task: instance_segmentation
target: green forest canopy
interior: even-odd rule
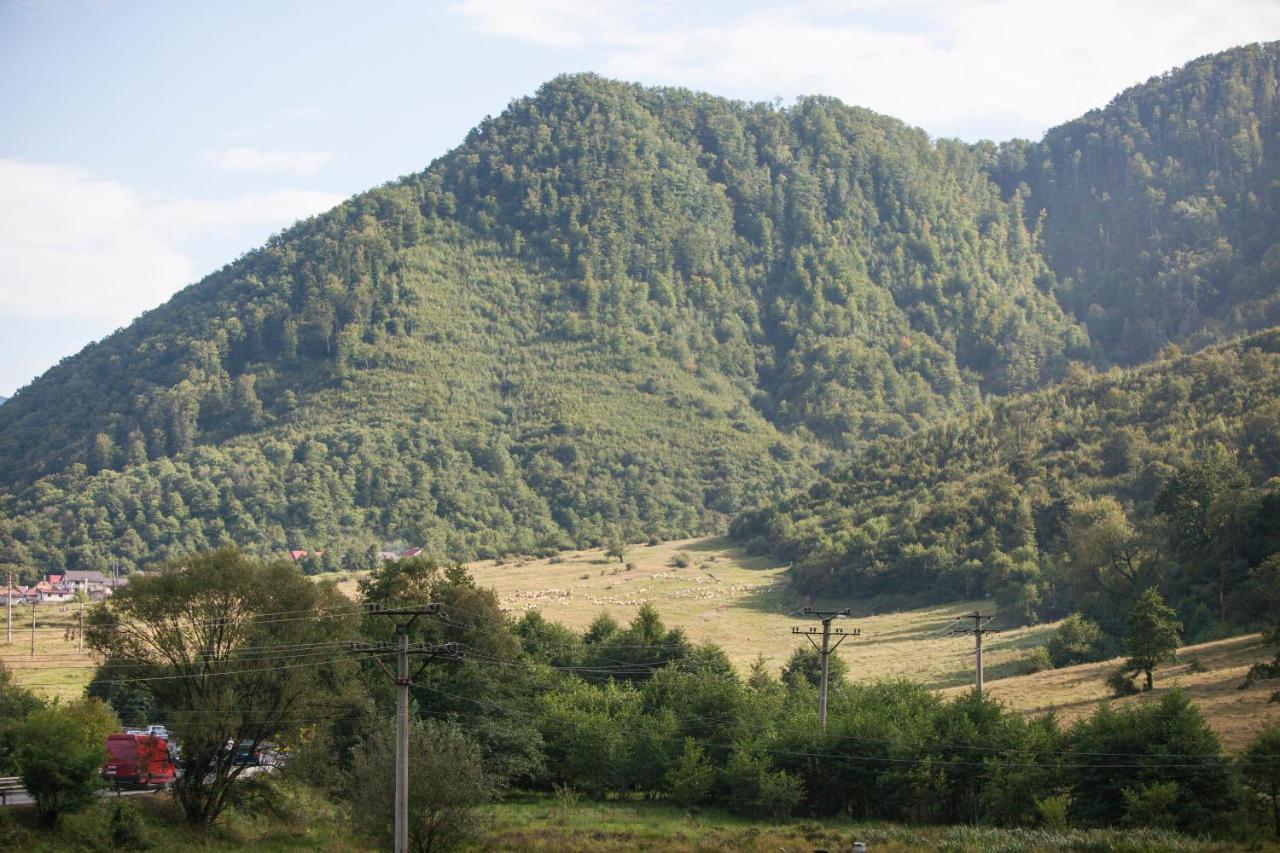
[[[616,530],[631,538],[678,536],[723,529],[729,519],[940,422],[1063,379],[1074,361],[1099,367],[1147,359],[1172,340],[1194,348],[1271,321],[1280,238],[1276,207],[1278,45],[1240,47],[1151,81],[1035,143],[973,144],[934,139],[893,119],[816,96],[786,109],[576,75],[558,78],[475,129],[459,147],[421,172],[370,191],[287,231],[40,377],[0,409],[0,560],[28,567],[134,565],[233,541],[253,551],[319,547],[333,566],[395,541],[460,558],[596,544]],[[783,535],[767,547],[795,551]]]

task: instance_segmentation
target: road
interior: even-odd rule
[[[101,797],[132,797],[144,795],[152,795],[160,793],[153,788],[140,788],[142,789],[106,787],[99,792]],[[3,805],[11,806],[30,805],[34,803],[33,799],[24,792],[8,794]],[[274,767],[267,765],[255,766],[251,765],[244,768],[238,778],[246,778],[260,773],[273,771]]]

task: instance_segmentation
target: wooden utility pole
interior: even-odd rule
[[[399,608],[375,607],[369,611],[369,615],[389,617],[395,619],[396,641],[393,647],[385,642],[352,644],[352,651],[373,654],[375,662],[392,678],[397,687],[396,733],[394,843],[395,853],[408,853],[408,690],[413,681],[408,672],[408,657],[411,652],[428,656],[414,677],[420,674],[431,658],[461,659],[461,652],[456,642],[437,645],[408,642],[408,631],[419,615],[438,613],[441,605],[432,603],[413,607]],[[393,676],[379,657],[392,652],[396,654],[396,671]]]
[[[83,625],[84,619],[84,596],[80,596],[79,601],[78,626],[78,649],[79,653],[83,653],[84,647],[84,629]]]
[[[829,664],[829,656],[848,636],[858,636],[861,630],[855,629],[847,632],[841,628],[832,629],[831,624],[832,620],[838,618],[849,618],[850,612],[848,608],[841,611],[817,611],[805,606],[797,613],[816,616],[821,620],[821,647],[812,637],[819,632],[812,626],[805,629],[793,625],[792,633],[805,636],[821,656],[821,670],[819,692],[819,719],[821,730],[826,731]],[[833,633],[838,637],[835,645],[830,645],[830,639]]]
[[[13,574],[11,570],[7,574],[7,579],[8,585],[6,589],[6,622],[7,644],[11,645],[13,641],[12,630],[12,606]]]
[[[31,657],[35,657],[36,631],[36,612],[37,598],[32,598],[32,608],[30,653]]]
[[[988,633],[998,633],[999,630],[986,627],[993,618],[994,614],[983,615],[978,609],[974,613],[959,617],[966,619],[972,619],[974,623],[972,628],[959,629],[951,631],[952,635],[972,634],[975,639],[975,661],[976,665],[975,686],[977,693],[981,696],[984,684],[983,650],[982,641],[983,636]]]

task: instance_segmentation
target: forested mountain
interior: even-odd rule
[[[1086,323],[1102,360],[1130,364],[1152,357],[1169,341],[1196,346],[1234,334],[1280,323],[1280,63],[1280,47],[1273,43],[1249,46],[1204,58],[1121,94],[1108,106],[1051,131],[1039,143],[1009,142],[992,152],[996,165],[993,172],[1008,194],[1021,187],[1028,223],[1043,220],[1043,254],[1058,278],[1057,295],[1065,308]]]
[[[832,459],[972,409],[986,396],[1026,392],[1064,376],[1071,361],[1138,359],[1116,317],[1139,307],[1112,291],[1136,286],[1113,264],[1090,267],[1089,234],[1106,247],[1131,234],[1060,223],[1135,193],[1133,173],[1090,167],[1088,185],[1055,180],[1039,151],[1085,162],[1069,151],[1083,131],[1054,130],[1043,143],[994,146],[936,140],[895,120],[825,98],[805,98],[788,108],[734,102],[677,89],[651,89],[581,75],[558,78],[475,129],[462,145],[421,172],[355,197],[327,214],[299,224],[42,376],[0,408],[0,560],[25,565],[98,566],[115,557],[130,566],[229,540],[251,549],[321,548],[328,564],[354,563],[382,543],[402,542],[458,558],[598,543],[608,532],[665,538],[722,528],[732,514],[805,485]],[[1260,312],[1270,255],[1254,246],[1275,234],[1272,119],[1277,46],[1237,50],[1141,87],[1081,123],[1118,127],[1126,102],[1178,102],[1180,128],[1256,120],[1260,155],[1207,161],[1186,141],[1160,186],[1174,207],[1209,186],[1225,206],[1265,191],[1248,216],[1222,213],[1217,228],[1246,228],[1230,270],[1195,317],[1224,317],[1219,326],[1187,320],[1167,305],[1150,347],[1190,330],[1197,342]],[[1166,228],[1140,259],[1167,272],[1195,254],[1202,232]],[[1252,97],[1185,99],[1190,80],[1208,74],[1207,87],[1246,79]]]
[[[1182,613],[1189,637],[1203,637],[1225,619],[1248,625],[1255,619],[1252,572],[1280,547],[1280,330],[1274,330],[1232,344],[1098,376],[1080,368],[1061,384],[1028,395],[1006,398],[902,439],[874,441],[843,469],[801,493],[735,520],[733,534],[796,563],[792,580],[801,591],[819,594],[905,593],[943,600],[994,594],[1006,624],[1038,615],[1057,618],[1079,608],[1112,629],[1121,623],[1135,594],[1149,584],[1161,585]]]
[[[971,406],[982,392],[1031,388],[1085,348],[1086,336],[1055,304],[1032,236],[963,144],[937,143],[899,122],[820,98],[784,110],[579,76],[560,78],[477,129],[463,145],[423,173],[372,191],[282,235],[25,387],[0,413],[0,473],[8,491],[4,537],[10,560],[92,565],[112,555],[133,563],[230,539],[253,548],[403,541],[458,555],[551,549],[598,540],[612,524],[632,535],[673,536],[721,527],[740,506],[803,484],[816,457],[871,435],[908,432],[937,415]]]

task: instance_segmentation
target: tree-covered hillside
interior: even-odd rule
[[[327,565],[356,562],[383,543],[420,544],[441,555],[464,557],[599,543],[607,535],[663,538],[721,529],[733,514],[804,485],[833,460],[974,408],[985,398],[1028,391],[1064,376],[1071,361],[1137,359],[1171,336],[1197,343],[1266,315],[1276,232],[1273,136],[1276,45],[1232,51],[1127,93],[1106,110],[1049,133],[1044,142],[1001,147],[936,140],[895,120],[825,98],[805,98],[787,109],[580,76],[558,78],[475,129],[459,147],[421,172],[368,192],[289,230],[45,374],[0,407],[0,560],[27,566],[100,566],[114,557],[131,566],[231,540],[251,550],[323,549]],[[1201,197],[1218,212],[1212,229],[1158,225],[1159,240],[1137,248],[1133,210],[1111,201],[1162,194],[1174,219]],[[1152,172],[1101,166],[1139,142]],[[1240,145],[1218,154],[1210,142],[1238,125]],[[1121,317],[1150,319],[1157,331],[1138,335]],[[1052,160],[1085,163],[1074,184]],[[1162,104],[1158,123],[1133,104]],[[1097,206],[1119,224],[1098,230]],[[1080,135],[1096,124],[1106,146]]]
[[[995,595],[1004,623],[1083,610],[1106,626],[1118,627],[1138,591],[1158,584],[1178,606],[1191,637],[1205,636],[1225,619],[1248,625],[1257,620],[1253,583],[1271,583],[1257,568],[1280,549],[1280,333],[1274,330],[1231,344],[1101,376],[1079,369],[1063,383],[1029,395],[1006,398],[902,439],[885,439],[869,445],[841,471],[790,498],[736,519],[733,534],[784,558],[797,560],[792,581],[803,591],[818,594],[908,593],[945,600]]]
[[[1059,279],[1057,294],[1065,308],[1086,323],[1101,357],[1114,363],[1132,363],[1153,357],[1168,341],[1194,346],[1280,323],[1280,43],[1247,46],[1202,59],[1122,93],[1108,107],[1051,130],[1040,143],[1010,142],[993,152],[995,174],[1008,193],[1021,186],[1029,223],[1043,220],[1044,255]]]
[[[599,541],[611,525],[628,535],[675,536],[720,527],[739,507],[803,484],[822,455],[874,435],[903,433],[976,402],[980,393],[1032,387],[1086,347],[1085,335],[1053,302],[1049,277],[1014,203],[1006,203],[965,145],[932,142],[899,122],[818,98],[784,110],[579,76],[559,78],[484,125],[426,172],[369,192],[285,233],[51,371],[20,393],[0,411],[0,476],[5,484],[4,559],[21,563],[96,565],[113,556],[134,564],[230,539],[249,547],[368,547],[399,540],[457,556],[546,549]]]

